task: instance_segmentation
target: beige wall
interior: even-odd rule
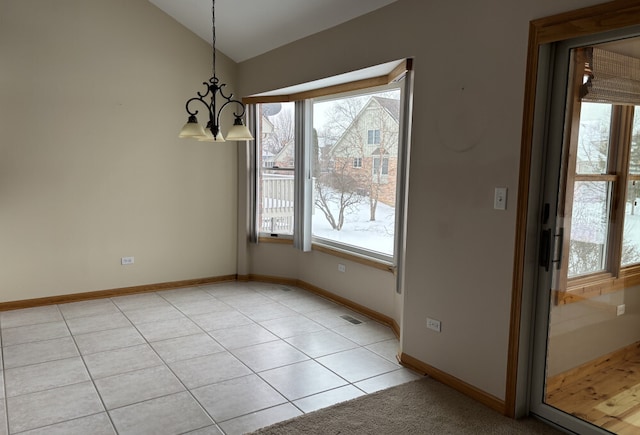
[[[390,272],[370,267],[363,264],[317,251],[303,253],[298,251],[290,245],[267,243],[248,246],[250,262],[250,273],[275,277],[298,279],[316,286],[322,289],[364,306],[393,319],[399,324],[402,299],[396,295],[394,275]],[[338,264],[345,264],[345,273],[338,272]]]
[[[176,136],[186,119],[185,104],[211,75],[211,47],[145,0],[1,0],[0,11],[0,302],[236,273],[237,170],[236,143],[210,144],[179,140]],[[236,66],[226,58],[218,56],[218,73],[225,82],[233,81]],[[135,256],[135,265],[120,266],[121,256]]]
[[[402,324],[402,351],[501,399],[505,398],[507,357],[514,254],[515,213],[528,30],[529,20],[597,3],[590,0],[517,2],[511,0],[445,1],[400,0],[394,4],[319,34],[311,36],[240,64],[239,71],[243,96],[293,85],[405,57],[414,57],[415,83],[409,198],[408,233],[404,311],[396,305],[388,308]],[[299,253],[299,271],[309,283],[338,287],[334,261],[317,261],[310,255]],[[361,301],[370,290],[372,300],[381,302],[393,297],[392,282],[378,278],[385,272],[355,270],[350,283],[375,281],[384,286],[379,295],[372,287],[357,295]],[[493,210],[493,193],[496,186],[509,187],[508,211]],[[249,249],[255,269],[283,247],[262,246],[258,255]],[[426,316],[442,321],[442,333],[435,333],[426,329]]]
[[[627,289],[574,303],[551,306],[547,367],[547,376],[553,376],[640,341],[640,286],[636,286]],[[617,316],[617,309],[618,305],[625,305],[625,313]]]
[[[303,254],[283,245],[246,245],[246,151],[232,143],[211,145],[177,140],[176,135],[185,119],[184,103],[209,76],[210,47],[144,0],[1,0],[0,11],[0,300],[4,301],[235,273],[256,273],[302,279],[394,317],[402,326],[403,351],[499,398],[504,398],[511,295],[516,198],[528,23],[532,19],[601,2],[597,0],[515,2],[511,0],[445,1],[401,0],[378,11],[245,62],[236,67],[227,59],[219,55],[219,74],[226,83],[242,84],[241,96],[322,78],[404,57],[414,57],[415,81],[405,298],[396,296],[390,274],[348,262],[345,277],[336,274],[338,260],[319,253]],[[493,211],[493,190],[497,186],[509,187],[508,211]],[[427,315],[443,322],[440,335],[424,327]],[[136,256],[136,264],[125,267],[118,263],[121,256]]]

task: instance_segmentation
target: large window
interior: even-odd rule
[[[318,246],[392,264],[396,259],[398,217],[404,210],[399,200],[404,188],[403,165],[407,157],[402,138],[406,133],[403,109],[406,83],[403,74],[388,84],[369,87],[360,86],[343,93],[322,92],[284,103],[254,102],[258,134],[256,142],[256,227],[263,240],[291,237],[298,248],[305,250]]]
[[[567,157],[567,187],[565,197],[566,228],[568,247],[564,261],[567,273],[567,289],[579,288],[583,291],[591,285],[602,287],[604,282],[613,282],[625,274],[640,273],[640,209],[638,205],[640,193],[640,95],[629,91],[634,89],[625,73],[625,65],[637,71],[640,64],[640,60],[590,47],[575,51],[574,99],[568,147],[564,149]]]
[[[314,212],[312,218],[312,235],[321,243],[344,245],[349,248],[365,250],[392,257],[395,243],[397,176],[401,91],[396,85],[377,92],[362,92],[344,97],[330,97],[313,101],[313,128],[318,138],[318,150],[317,167],[314,171]],[[334,162],[332,170],[323,170],[329,160]],[[354,170],[356,158],[362,170]]]
[[[294,103],[257,104],[258,141],[256,140],[258,164],[257,185],[258,196],[257,212],[258,228],[259,232],[274,235],[292,235],[294,228],[294,205],[295,201],[294,188],[295,152],[296,154],[294,122]]]

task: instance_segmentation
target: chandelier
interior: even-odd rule
[[[226,84],[220,82],[216,75],[216,57],[215,0],[212,0],[212,76],[207,82],[203,82],[206,88],[206,92],[197,92],[197,96],[187,100],[185,107],[188,114],[188,120],[180,132],[179,138],[191,138],[208,142],[226,142],[221,130],[220,121],[221,112],[231,104],[236,105],[238,112],[232,112],[235,118],[234,125],[229,129],[226,139],[231,141],[246,140],[254,139],[249,130],[243,123],[242,118],[245,113],[245,107],[239,100],[233,99],[233,94],[227,95],[222,91]],[[196,116],[200,111],[191,109],[191,103],[201,102],[207,110],[209,119],[205,129],[199,124]],[[222,103],[217,110],[217,99],[219,95]]]

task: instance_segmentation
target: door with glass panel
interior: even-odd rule
[[[599,36],[599,40],[566,42],[556,47],[550,108],[545,182],[540,243],[540,267],[537,312],[533,412],[579,433],[603,433],[640,434],[640,39]]]

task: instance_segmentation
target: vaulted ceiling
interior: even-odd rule
[[[228,56],[236,62],[240,62],[302,38],[332,27],[385,6],[398,0],[216,0],[215,8],[216,16],[216,49]],[[148,0],[153,4],[199,36],[210,43],[212,39],[211,0]]]

